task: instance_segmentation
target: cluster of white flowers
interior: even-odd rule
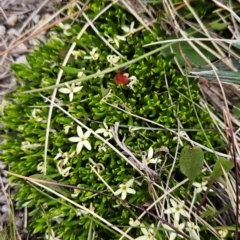
[[[182,232],[184,228],[188,231],[191,238],[192,239],[198,240],[200,239],[199,236],[198,231],[199,233],[199,227],[189,220],[190,219],[190,215],[184,208],[184,201],[180,201],[178,204],[175,200],[171,199],[170,198],[171,207],[170,207],[163,212],[166,214],[172,214],[174,219],[174,223],[173,226],[181,232]],[[182,238],[182,236],[175,232],[172,228],[165,224],[163,224],[163,226],[166,230],[170,232],[169,240],[173,240],[178,236]],[[180,223],[179,224],[180,218],[180,216],[183,216],[188,219],[188,221]]]
[[[138,227],[139,225],[141,230],[143,234],[143,235],[136,238],[135,240],[156,240],[155,235],[154,229],[154,227],[155,229],[154,224],[152,224],[147,228],[144,224],[139,222],[139,220],[135,220],[135,221],[131,218],[130,217],[129,225],[133,227]]]

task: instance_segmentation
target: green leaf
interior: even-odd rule
[[[64,72],[72,74],[76,74],[80,72],[82,72],[82,70],[80,69],[75,68],[67,66],[63,66],[61,67]]]
[[[240,84],[240,78],[239,74],[240,68],[239,63],[238,61],[234,59],[230,59],[232,64],[237,70],[239,72],[235,72],[223,63],[224,62],[218,61],[212,64],[219,70],[216,72],[218,76],[222,82],[227,82]],[[204,66],[195,68],[190,70],[190,72],[194,75],[200,76],[205,78],[208,80],[212,81],[216,81],[216,75],[211,66],[207,65]]]
[[[207,219],[211,218],[217,213],[216,209],[208,205],[209,206],[207,206],[205,211],[201,213],[201,217]]]
[[[216,72],[218,76],[222,82],[226,82],[240,84],[240,79],[239,72],[227,71],[216,71]],[[214,71],[212,70],[208,70],[210,71],[205,71],[195,72],[192,74],[198,74],[196,75],[201,76],[209,80],[216,81],[216,76]]]
[[[201,173],[202,168],[203,164],[204,156],[203,152],[201,148],[197,146],[193,147],[187,146],[185,147],[184,147],[180,155],[180,160],[179,158],[180,164],[180,169],[183,174],[187,177],[189,178],[190,182],[193,182],[197,175]]]
[[[65,196],[69,197],[70,193],[69,195],[69,192],[65,189],[56,185],[51,185],[50,182],[56,183],[56,184],[58,183],[53,180],[48,176],[46,176],[42,174],[35,174],[30,177],[34,179],[44,180],[48,182],[49,182],[49,184],[47,183],[41,183],[43,184],[55,191]]]
[[[104,88],[102,84],[101,85],[101,92],[102,98],[106,96],[108,94],[109,90],[109,89]]]
[[[234,164],[229,160],[225,158],[221,158],[223,157],[219,158],[213,168],[213,170],[210,176],[210,177],[209,181],[212,182],[216,181],[219,177],[223,175],[223,168],[226,173],[230,171],[234,166]]]
[[[166,40],[175,39],[176,39],[176,43],[172,43],[171,48],[169,47],[165,47],[161,52],[164,57],[166,57],[171,54],[175,52],[175,57],[181,66],[185,66],[186,64],[186,60],[181,56],[183,55],[193,64],[197,65],[198,66],[206,65],[207,64],[205,60],[197,53],[187,41],[181,41],[183,42],[178,41],[179,38],[174,34],[167,38]],[[202,47],[193,42],[194,44],[198,49],[205,57],[211,61],[212,61],[217,58],[216,57],[208,51]],[[193,33],[193,29],[188,29],[187,32],[189,35],[189,37],[200,38],[204,38],[204,35],[203,35],[199,33]],[[205,45],[213,50],[213,46],[208,42],[204,42]],[[175,63],[175,59],[171,60]],[[167,44],[163,44],[163,46],[165,45]]]
[[[215,21],[211,23],[209,23],[209,25],[210,29],[215,30],[222,30],[226,29],[229,24],[230,23],[220,23],[216,21]]]

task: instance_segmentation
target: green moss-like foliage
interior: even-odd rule
[[[116,72],[107,74],[102,78],[98,77],[81,82],[82,90],[74,94],[73,101],[69,102],[69,95],[58,91],[55,100],[65,110],[94,131],[104,127],[103,122],[111,129],[116,121],[120,123],[118,135],[121,140],[125,136],[125,144],[133,153],[138,154],[137,158],[141,161],[141,152],[147,152],[150,146],[155,150],[167,145],[173,155],[176,149],[177,142],[173,139],[174,135],[168,131],[146,129],[157,126],[123,112],[107,103],[113,104],[129,112],[170,128],[178,128],[177,117],[186,129],[200,128],[189,99],[189,93],[186,89],[186,80],[179,73],[169,60],[163,59],[160,54],[156,54],[130,65],[126,72],[131,76],[135,76],[138,80],[132,89],[125,85],[116,85],[114,78]],[[43,161],[46,130],[49,108],[49,103],[45,102],[39,93],[25,94],[21,92],[33,89],[54,85],[64,57],[71,43],[75,41],[77,45],[75,51],[83,50],[87,54],[77,57],[71,56],[61,82],[66,82],[77,78],[77,73],[68,69],[73,68],[83,70],[84,74],[88,75],[104,69],[110,67],[107,56],[113,53],[89,27],[80,40],[75,38],[82,25],[80,21],[72,26],[70,38],[63,34],[61,28],[56,28],[58,35],[52,38],[50,42],[42,45],[27,57],[29,65],[17,64],[12,67],[20,84],[17,88],[16,92],[5,96],[10,103],[5,109],[3,119],[5,124],[6,134],[6,141],[3,146],[4,151],[3,158],[5,162],[9,164],[12,172],[26,176],[41,174],[40,166]],[[105,145],[106,151],[100,149],[103,142],[92,135],[88,139],[92,147],[91,151],[84,147],[81,152],[70,157],[63,168],[71,168],[66,176],[60,174],[56,164],[64,157],[56,157],[59,152],[67,153],[69,157],[76,149],[76,143],[70,142],[69,138],[77,135],[77,123],[55,107],[52,115],[47,156],[47,178],[65,184],[74,185],[101,192],[105,191],[109,196],[86,191],[75,191],[67,189],[55,190],[74,200],[77,204],[82,204],[88,208],[93,207],[96,213],[115,225],[121,225],[126,230],[129,225],[129,218],[134,218],[135,214],[139,214],[139,210],[123,206],[113,195],[91,169],[90,157],[94,162],[103,164],[105,168],[98,174],[116,191],[121,183],[126,183],[129,179],[141,176],[130,165],[109,147]],[[48,231],[49,227],[54,230],[56,236],[63,234],[61,239],[86,239],[91,223],[94,219],[88,214],[78,215],[75,207],[58,197],[44,194],[25,182],[13,177],[12,181],[23,184],[15,198],[21,205],[27,202],[30,216],[30,228],[40,237]],[[154,25],[153,34],[146,30],[140,31],[127,37],[127,41],[119,41],[118,51],[124,56],[119,63],[136,58],[157,47],[141,47],[145,44],[158,40],[162,33],[158,25]],[[121,7],[115,6],[94,23],[99,30],[101,35],[108,34],[112,39],[117,35],[124,35],[121,26],[130,24],[133,19]],[[141,178],[137,180],[142,183],[141,187],[135,183],[132,188],[136,189],[136,194],[127,194],[127,201],[139,206],[144,202],[152,201],[148,191],[148,183]],[[99,222],[95,222],[95,230],[99,239],[118,239],[119,235],[104,226]],[[198,114],[204,128],[210,128],[212,119],[204,112],[199,110]],[[207,146],[204,136],[200,131],[191,135],[191,138]],[[94,47],[98,47],[99,59],[84,59]],[[191,83],[190,87],[193,100],[197,102],[199,98],[198,87]],[[208,136],[212,144],[219,144],[219,136],[215,133],[208,132]],[[103,6],[92,5],[89,11],[89,16],[94,17]],[[161,181],[167,178],[167,170],[158,172]],[[48,98],[53,94],[51,89],[40,93]],[[149,224],[153,223],[155,219],[146,215],[144,221]],[[146,127],[136,131],[130,131],[128,126]],[[133,237],[141,235],[140,229],[131,232]],[[110,138],[109,142],[121,151],[114,140]],[[173,160],[170,156],[167,161],[167,165],[172,164]],[[179,164],[174,169],[179,173]],[[27,141],[30,145],[24,147]],[[169,86],[166,86],[166,78]]]

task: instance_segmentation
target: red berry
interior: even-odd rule
[[[123,72],[119,73],[117,73],[114,78],[116,84],[118,85],[122,84],[123,85],[127,85],[129,81],[128,76],[128,74]]]

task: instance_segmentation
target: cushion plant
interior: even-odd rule
[[[163,58],[159,51],[146,57],[141,57],[148,52],[156,50],[157,46],[143,47],[144,45],[161,39],[165,34],[157,23],[152,28],[152,32],[145,29],[136,31],[140,25],[122,8],[116,5],[101,15],[93,24],[99,31],[98,35],[89,27],[78,40],[77,35],[83,26],[82,17],[68,29],[64,27],[65,22],[51,32],[49,42],[41,45],[27,57],[28,65],[14,64],[12,68],[19,84],[15,92],[7,95],[6,99],[9,103],[5,108],[2,118],[4,122],[5,136],[3,159],[10,167],[10,172],[23,176],[75,186],[76,188],[63,187],[47,184],[48,188],[60,194],[59,196],[27,182],[16,176],[11,177],[12,181],[22,185],[15,197],[20,207],[25,203],[30,218],[28,227],[41,239],[55,236],[64,239],[86,239],[92,234],[98,239],[119,239],[122,234],[112,226],[116,226],[123,231],[127,230],[132,219],[136,219],[144,210],[144,205],[149,206],[157,196],[164,195],[164,188],[170,169],[174,163],[174,175],[169,184],[169,189],[185,178],[180,172],[179,164],[173,156],[179,147],[176,134],[181,123],[183,129],[200,129],[200,121],[203,128],[211,128],[212,121],[206,112],[196,107],[196,114],[192,104],[199,101],[199,91],[196,83],[187,84],[186,80],[171,63],[171,56]],[[164,228],[155,229],[159,220],[155,214],[147,212],[141,220],[142,230],[138,225],[131,230],[126,238],[134,238],[155,232],[157,239],[165,239]],[[214,131],[207,132],[208,141],[201,130],[187,133],[192,140],[209,147],[209,140],[213,146],[222,144],[220,138]],[[89,17],[94,18],[104,6],[96,3],[88,6]],[[55,96],[53,87],[61,69],[63,74]],[[71,55],[65,67],[62,65],[65,57],[72,43],[76,44],[75,48],[70,50]],[[125,64],[125,68],[114,70],[108,69],[138,58],[136,62]],[[185,191],[182,186],[171,194],[184,197]],[[116,49],[115,53],[100,37],[104,38]],[[113,225],[108,225],[91,213],[95,214]],[[204,157],[209,161],[214,158],[209,154]],[[69,199],[82,207],[81,211]],[[85,77],[96,73],[95,77],[87,78]],[[189,145],[184,139],[182,145]],[[156,183],[163,188],[155,188]],[[70,83],[74,78],[79,80]],[[49,106],[54,102],[53,109]],[[157,212],[159,207],[153,207]],[[184,234],[190,235],[183,229]],[[149,172],[155,176],[149,176]]]

